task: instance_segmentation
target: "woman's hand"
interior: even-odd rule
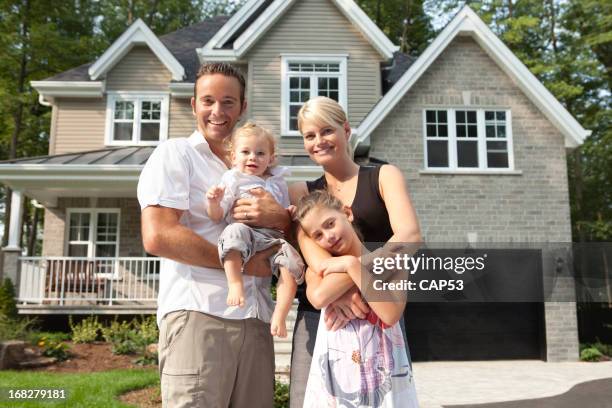
[[[264,227],[277,229],[282,231],[286,231],[290,224],[290,219],[287,210],[280,205],[274,198],[272,194],[260,188],[249,190],[253,197],[251,198],[243,198],[236,200],[232,212],[235,220],[252,226]]]
[[[331,304],[325,309],[324,320],[326,326],[329,331],[336,331],[345,327],[351,319],[346,317],[341,313],[337,311],[335,307],[334,308]]]
[[[356,257],[349,255],[344,255],[346,256],[332,257],[324,260],[320,262],[319,268],[319,272],[321,276],[326,276],[332,273],[346,273],[348,269],[354,266],[360,262]]]
[[[335,331],[345,326],[351,319],[365,319],[370,310],[369,306],[364,302],[357,287],[353,287],[328,306],[324,315],[324,321],[328,330]]]

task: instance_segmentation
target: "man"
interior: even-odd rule
[[[207,215],[205,205],[205,192],[213,185],[218,183],[230,164],[224,144],[246,108],[244,76],[231,65],[222,63],[203,64],[198,73],[191,102],[198,129],[188,138],[172,139],[159,145],[143,169],[138,186],[138,197],[142,210],[142,234],[145,251],[162,257],[157,317],[160,328],[159,353],[163,406],[168,407],[268,407],[273,405],[274,379],[274,353],[269,324],[273,306],[269,300],[270,269],[266,259],[275,249],[258,254],[246,265],[244,280],[246,301],[243,308],[226,306],[227,282],[217,251],[217,240],[226,224],[212,222]],[[243,206],[233,214],[238,221],[282,229],[289,225],[288,213],[268,193],[254,191],[258,198],[252,202],[241,199]]]

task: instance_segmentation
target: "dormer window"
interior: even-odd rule
[[[282,55],[281,132],[283,136],[300,136],[297,125],[297,114],[305,102],[316,96],[325,96],[338,101],[343,108],[347,110],[347,55],[328,55]]]
[[[167,94],[155,94],[109,93],[107,103],[106,145],[155,145],[162,141],[167,139],[169,98]]]

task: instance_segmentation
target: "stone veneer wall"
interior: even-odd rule
[[[477,232],[479,242],[571,242],[571,231],[566,156],[563,137],[559,132],[472,38],[458,36],[447,48],[408,92],[372,135],[370,156],[390,162],[401,168],[406,178],[425,240],[429,242],[467,242],[467,232]],[[424,174],[419,172],[425,168],[423,141],[423,110],[428,108],[465,107],[477,108],[488,107],[511,109],[515,167],[522,175],[490,175]],[[576,360],[578,356],[577,324],[575,303],[558,302],[544,304],[548,361]],[[469,105],[464,104],[465,92],[469,92]]]

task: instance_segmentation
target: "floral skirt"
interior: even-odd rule
[[[366,320],[354,319],[344,328],[334,332],[328,331],[324,323],[324,310],[320,319],[305,395],[304,408],[333,407],[393,407],[412,408],[419,407],[411,367],[407,356],[405,343],[399,322],[392,326],[386,325],[371,311]]]

